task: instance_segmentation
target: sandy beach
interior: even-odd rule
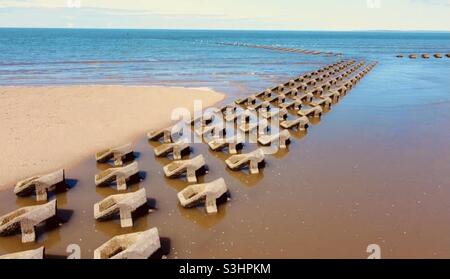
[[[59,87],[0,87],[0,125],[2,133],[0,140],[1,151],[0,164],[0,190],[13,186],[17,180],[59,168],[66,168],[93,154],[99,149],[135,140],[149,130],[159,128],[169,124],[170,114],[175,107],[185,107],[193,111],[193,100],[202,100],[204,106],[210,106],[223,99],[223,95],[207,89],[197,89],[157,87],[101,86],[64,86]]]

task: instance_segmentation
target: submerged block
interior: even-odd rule
[[[354,84],[353,85],[352,79],[350,79],[346,81],[343,84],[344,87],[345,85],[346,90],[345,94],[352,89]]]
[[[222,111],[218,109],[214,109],[213,111],[206,112],[199,116],[195,118],[194,116],[190,122],[191,125],[195,125],[200,122],[202,127],[203,126],[207,125],[212,122],[213,122],[216,116],[216,114],[220,112],[221,113]],[[229,105],[228,107],[230,107]]]
[[[319,98],[326,99],[330,99],[334,102],[338,102],[340,98],[340,96],[339,92],[331,90],[329,91],[328,91],[322,94],[323,95]]]
[[[310,102],[314,97],[314,95],[313,94],[308,92],[309,93],[300,93],[295,97],[292,98],[295,100],[297,100],[303,103],[306,102]]]
[[[159,234],[157,228],[153,228],[146,231],[121,235],[115,236],[94,251],[94,259],[147,259],[161,247]]]
[[[269,99],[268,102],[277,104],[277,105],[281,104],[285,101],[286,97],[284,94],[278,94],[280,95],[276,95]]]
[[[181,205],[188,208],[190,207],[194,207],[200,204],[204,203],[208,214],[217,213],[217,207],[216,200],[222,196],[228,191],[227,186],[223,178],[220,178],[211,182],[202,184],[192,185],[179,192],[177,196]]]
[[[288,113],[287,108],[284,107],[287,106],[288,107],[292,105],[293,106],[295,105],[295,101],[290,102],[292,103],[284,103],[282,104],[286,106],[280,106],[282,107],[279,109],[273,109],[269,111],[265,110],[261,111],[260,116],[264,118],[265,119],[269,119],[277,117],[279,117],[279,119],[284,119],[286,118]]]
[[[308,85],[305,83],[301,82],[297,84],[296,89],[299,91],[306,91],[308,89]]]
[[[299,90],[297,88],[293,88],[291,89],[285,93],[285,96],[288,97],[295,97],[299,94]]]
[[[166,177],[172,178],[184,174],[186,174],[188,182],[194,183],[197,182],[196,172],[202,168],[206,165],[203,155],[199,155],[193,159],[187,160],[182,160],[173,162],[167,165],[163,168]]]
[[[251,105],[247,106],[248,109],[257,111],[261,109],[266,109],[270,107],[270,102],[266,101],[265,101]]]
[[[320,88],[324,91],[329,90],[333,84],[332,83],[331,81],[325,81],[323,82],[319,85],[317,86]]]
[[[225,134],[226,130],[224,123],[219,123],[215,124],[211,124],[207,126],[201,127],[195,130],[197,134],[197,135],[202,136],[209,135],[207,134],[212,134],[217,137],[221,137]]]
[[[332,103],[332,100],[329,98],[316,98],[307,104],[314,107],[319,106],[320,106],[324,108],[330,108]]]
[[[261,98],[266,98],[271,97],[272,93],[272,90],[271,89],[267,89],[262,92],[257,94],[256,97]]]
[[[290,88],[296,87],[297,83],[297,81],[295,80],[290,80],[287,84],[287,86],[292,87]]]
[[[341,86],[337,86],[335,89],[329,90],[331,91],[335,91],[339,93],[341,97],[342,96],[346,95],[349,89],[344,85],[339,85]]]
[[[268,123],[267,119],[261,119],[257,122],[248,122],[250,123],[245,122],[240,125],[239,126],[239,130],[245,133],[250,133],[254,131],[254,130],[258,130],[258,132],[263,134],[268,128]]]
[[[297,108],[301,107],[302,102],[299,100],[295,100],[295,99],[293,100],[289,100],[285,102],[284,103],[279,105],[279,108],[282,109],[286,110],[287,109],[299,109]]]
[[[237,107],[235,104],[228,104],[224,106],[219,110],[223,113],[227,112],[231,112],[236,111]]]
[[[241,110],[234,110],[236,111],[229,112],[225,114],[224,118],[226,122],[235,122],[243,113],[243,111]]]
[[[185,123],[179,123],[175,125],[170,127],[158,130],[149,132],[147,134],[148,139],[152,141],[158,141],[162,136],[164,142],[167,143],[173,142],[173,136],[179,134],[177,135],[182,135],[184,127],[185,127]]]
[[[130,143],[123,145],[106,149],[96,153],[95,157],[97,162],[102,163],[104,163],[112,159],[114,160],[114,165],[117,166],[122,166],[123,164],[123,160],[128,156],[133,153],[133,148],[131,143]]]
[[[155,156],[159,157],[166,156],[171,153],[173,154],[173,159],[177,160],[181,159],[182,155],[182,152],[186,150],[190,150],[190,145],[184,141],[179,141],[181,142],[173,143],[165,143],[159,146],[154,149]]]
[[[279,146],[282,150],[287,148],[287,144],[289,141],[291,136],[289,131],[288,130],[284,130],[279,133],[272,135],[263,135],[258,138],[258,141],[261,145],[266,146],[271,144],[277,141],[279,142]]]
[[[285,129],[289,129],[296,128],[301,131],[303,131],[307,129],[309,125],[309,121],[308,117],[304,116],[300,117],[299,117],[293,120],[286,120],[280,123],[280,126]]]
[[[254,104],[256,101],[256,95],[252,95],[246,98],[236,100],[235,103],[240,105],[244,104],[249,105]]]
[[[315,97],[320,97],[324,91],[322,88],[318,87],[315,87],[310,90],[306,92],[308,93],[310,93]]]
[[[115,181],[116,181],[117,185],[117,189],[120,191],[128,189],[126,183],[132,176],[139,174],[138,162],[134,162],[130,164],[122,167],[109,168],[103,171],[96,175],[95,176],[95,186],[102,186],[107,185]]]
[[[211,150],[215,151],[223,149],[223,148],[228,147],[228,149],[230,154],[237,154],[237,146],[244,143],[244,139],[242,137],[236,136],[235,137],[214,139],[208,142],[208,144]]]
[[[286,88],[284,84],[279,84],[279,85],[273,88],[272,91],[279,94],[283,94],[287,88]]]
[[[30,260],[34,260],[43,259],[44,257],[45,248],[44,247],[40,247],[40,248],[32,250],[25,251],[8,254],[0,256],[0,260],[2,259],[6,260],[23,259]]]
[[[309,86],[315,86],[317,85],[317,81],[314,79],[307,79],[309,80],[305,80],[305,83]]]
[[[56,185],[65,181],[65,174],[63,169],[53,172],[48,174],[35,176],[21,181],[16,184],[13,192],[17,195],[25,195],[31,192],[35,191],[37,201],[46,201],[48,197],[48,191],[54,190]]]
[[[321,116],[323,112],[323,111],[322,107],[318,106],[314,107],[306,105],[302,105],[301,109],[296,113],[301,116],[312,117],[316,117],[317,118]]]
[[[95,204],[94,207],[94,218],[97,220],[101,220],[109,218],[114,215],[118,213],[120,214],[121,223],[121,227],[133,227],[132,212],[143,205],[147,202],[146,192],[145,189],[141,189],[135,192],[124,194],[112,195]]]
[[[254,151],[246,154],[244,154],[234,155],[228,158],[225,162],[228,167],[232,170],[238,170],[245,166],[249,165],[251,175],[252,174],[258,174],[259,172],[259,164],[263,162],[265,157],[264,152],[262,149],[258,149]]]
[[[0,235],[8,235],[14,232],[18,228],[20,227],[22,234],[22,242],[26,243],[35,241],[35,226],[52,217],[55,216],[56,212],[57,204],[56,199],[45,204],[33,206],[23,207],[12,212],[6,215],[0,217]]]

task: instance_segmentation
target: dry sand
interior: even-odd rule
[[[203,107],[212,105],[223,99],[223,95],[207,89],[198,89],[155,87],[100,86],[66,86],[62,87],[0,87],[0,126],[1,130],[0,143],[0,190],[11,187],[17,180],[63,167],[68,167],[106,147],[121,144],[135,140],[149,130],[163,127],[169,124],[172,110],[178,107],[185,107],[193,111],[193,100],[203,100]]]

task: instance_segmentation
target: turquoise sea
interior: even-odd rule
[[[31,85],[90,84],[176,85],[181,86],[210,87],[229,93],[248,93],[284,81],[289,77],[333,61],[337,57],[316,56],[251,48],[220,45],[219,43],[243,43],[317,50],[328,52],[342,52],[345,58],[355,57],[379,61],[381,66],[392,72],[399,71],[413,75],[425,72],[449,75],[449,59],[426,61],[402,61],[394,57],[399,53],[450,52],[450,33],[372,32],[302,32],[280,31],[207,31],[179,30],[118,30],[54,29],[0,29],[0,86]],[[408,69],[399,66],[407,64]]]

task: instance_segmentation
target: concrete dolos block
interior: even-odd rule
[[[135,192],[124,194],[112,195],[95,204],[94,207],[94,218],[98,220],[106,219],[118,213],[120,213],[121,227],[133,227],[132,212],[143,205],[147,202],[147,198],[145,189],[141,189]]]
[[[44,257],[45,248],[44,247],[40,247],[40,248],[33,250],[24,251],[15,253],[8,254],[0,256],[0,259],[11,260],[17,259],[21,259],[34,260],[43,259]]]
[[[95,182],[96,186],[101,186],[109,184],[116,180],[117,183],[117,188],[120,192],[127,189],[127,185],[126,183],[129,178],[139,173],[138,162],[133,163],[126,166],[106,169],[95,176]]]
[[[182,152],[186,150],[190,150],[190,145],[185,141],[179,141],[181,142],[173,143],[165,143],[159,146],[154,149],[155,156],[159,157],[166,156],[170,153],[172,153],[174,160],[180,160],[182,157]]]
[[[275,142],[278,142],[281,149],[285,149],[287,148],[287,144],[289,141],[291,136],[289,131],[288,130],[284,130],[279,133],[271,135],[263,135],[258,138],[258,141],[261,145],[266,146],[271,144]]]
[[[96,161],[99,163],[105,163],[109,161],[111,159],[113,159],[115,167],[116,166],[122,166],[123,164],[123,160],[128,156],[132,154],[133,154],[133,148],[131,143],[115,147],[113,147],[100,151],[95,154]]]
[[[208,183],[192,185],[179,192],[177,196],[181,205],[188,208],[190,207],[194,207],[200,204],[204,203],[208,214],[217,213],[217,207],[216,200],[218,199],[228,191],[227,186],[223,178],[220,178],[216,180]]]
[[[6,215],[0,217],[0,235],[8,235],[12,233],[19,227],[20,227],[22,235],[22,242],[26,243],[35,241],[35,226],[52,217],[56,215],[57,204],[56,199],[45,204],[33,206],[23,207],[12,212]]]
[[[149,132],[147,134],[147,138],[152,141],[158,141],[162,136],[165,143],[169,143],[173,142],[173,137],[177,135],[181,136],[186,125],[187,124],[182,121],[171,127]]]
[[[295,127],[299,130],[301,131],[305,131],[308,127],[309,123],[310,123],[308,117],[305,116],[297,117],[298,118],[291,120],[287,120],[280,122],[280,126],[285,129],[291,129]]]
[[[94,251],[94,259],[147,259],[161,247],[159,234],[157,228],[153,228],[146,231],[121,235],[115,236]]]
[[[34,190],[36,194],[37,201],[46,201],[48,197],[47,193],[55,188],[57,184],[64,182],[65,178],[64,170],[62,169],[48,174],[35,176],[21,181],[16,184],[13,192],[17,195],[23,195],[33,191]]]
[[[258,149],[254,151],[246,154],[244,154],[234,155],[228,158],[225,162],[230,169],[233,170],[238,170],[243,167],[249,165],[251,175],[252,174],[258,174],[259,172],[259,164],[263,162],[265,157],[264,151],[262,149]]]
[[[230,154],[237,154],[237,146],[241,144],[242,146],[244,143],[244,138],[238,135],[237,136],[226,138],[222,138],[214,139],[208,142],[208,144],[211,150],[215,151],[223,149],[223,148],[228,147],[228,150]]]
[[[199,155],[193,159],[187,160],[182,160],[173,162],[167,165],[163,168],[166,177],[172,178],[186,173],[187,178],[188,182],[194,183],[198,181],[197,180],[196,172],[205,166],[205,161],[203,155]]]

